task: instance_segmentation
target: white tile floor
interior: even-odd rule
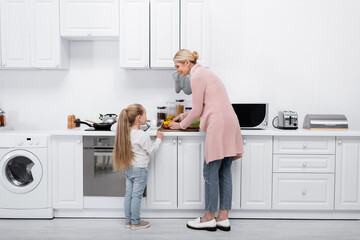
[[[0,240],[10,240],[22,239],[20,240],[63,239],[90,240],[135,239],[144,240],[149,239],[153,240],[162,239],[170,240],[183,239],[189,240],[193,239],[202,240],[218,239],[255,240],[279,240],[302,239],[311,240],[315,239],[334,240],[360,240],[360,221],[354,220],[347,220],[343,221],[335,220],[267,220],[231,219],[232,230],[229,232],[224,232],[219,230],[215,232],[197,231],[186,228],[185,224],[190,219],[148,219],[152,225],[150,228],[136,231],[124,228],[124,219],[73,219],[58,218],[51,220],[32,220],[0,219]]]

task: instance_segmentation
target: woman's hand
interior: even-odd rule
[[[169,124],[170,129],[181,129],[180,124],[181,123],[173,121],[170,123]]]
[[[179,122],[180,120],[180,116],[176,116],[176,117],[172,119],[172,122]]]

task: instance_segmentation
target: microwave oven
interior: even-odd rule
[[[240,124],[241,129],[266,129],[268,126],[268,103],[233,103],[232,105],[237,116]]]

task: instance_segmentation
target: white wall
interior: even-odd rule
[[[298,112],[301,126],[306,113],[318,113],[346,114],[351,129],[360,129],[360,112],[357,107],[360,102],[360,14],[360,1],[352,0],[212,0],[211,37],[211,69],[222,78],[232,102],[268,102],[270,107],[270,120],[281,110],[293,110]],[[171,74],[172,70],[125,70],[118,67],[118,42],[71,42],[71,65],[69,70],[57,71],[24,71],[4,70],[0,71],[0,107],[7,112],[8,124],[16,129],[65,129],[67,125],[67,115],[74,114],[84,120],[87,119],[96,121],[99,113],[119,113],[121,109],[134,102],[142,103],[148,109],[148,118],[154,118],[157,105],[179,98],[190,98],[184,95],[175,93]]]

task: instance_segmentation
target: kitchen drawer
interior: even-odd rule
[[[273,173],[273,185],[274,189],[273,196],[273,209],[282,209],[305,210],[331,210],[334,206],[334,174],[297,174],[277,173]]]
[[[274,153],[277,154],[335,154],[335,137],[293,137],[287,136],[285,137],[274,137]]]
[[[306,173],[304,172],[317,173],[333,173],[334,171],[335,155],[278,155],[274,154],[273,157],[273,172],[301,172]]]

